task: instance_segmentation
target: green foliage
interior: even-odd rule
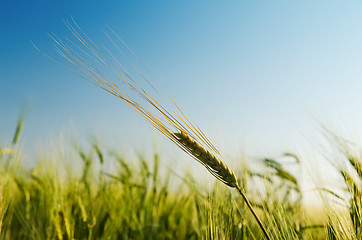
[[[175,170],[167,171],[160,164],[160,158],[157,153],[152,156],[146,156],[139,154],[133,158],[127,158],[113,151],[105,151],[100,144],[92,144],[89,149],[82,148],[78,143],[69,149],[73,154],[60,153],[41,161],[37,158],[37,165],[29,170],[20,164],[21,155],[17,147],[18,140],[8,147],[0,147],[0,239],[168,239],[263,239],[263,234],[254,219],[243,200],[237,192],[216,181],[214,185],[208,188],[188,174],[180,176]],[[346,185],[346,190],[349,194],[348,205],[350,219],[347,223],[339,220],[338,216],[329,215],[324,222],[316,223],[305,217],[302,201],[303,197],[297,177],[280,161],[268,158],[263,161],[265,168],[262,172],[254,172],[243,166],[243,171],[238,174],[239,185],[247,195],[264,224],[269,235],[274,239],[361,239],[361,199],[360,170],[361,162],[357,156],[349,154],[347,158],[353,173],[341,169],[340,173]],[[300,168],[300,160],[294,155],[286,153],[284,157],[293,159],[294,168]],[[21,128],[19,126],[16,135],[20,136]],[[77,169],[78,164],[82,169]]]

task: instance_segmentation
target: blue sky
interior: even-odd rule
[[[1,36],[0,41],[0,110],[0,144],[10,140],[23,105],[27,111],[26,123],[22,139],[29,152],[38,144],[66,132],[74,132],[82,138],[93,134],[126,147],[148,144],[154,133],[147,123],[120,101],[50,61],[36,51],[30,41],[50,55],[56,56],[47,33],[53,32],[61,36],[70,36],[62,20],[72,17],[96,41],[105,41],[103,32],[108,24],[122,38],[165,85],[185,112],[201,127],[209,138],[225,152],[247,153],[252,156],[265,156],[291,151],[297,152],[310,144],[318,144],[320,133],[319,122],[339,133],[358,135],[358,129],[362,129],[362,3],[357,1],[136,1],[2,1],[0,9]]]

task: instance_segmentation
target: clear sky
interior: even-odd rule
[[[22,139],[26,149],[30,149],[53,135],[57,136],[64,131],[73,131],[80,136],[99,135],[128,147],[146,143],[153,132],[148,124],[122,102],[45,58],[35,50],[30,41],[52,56],[56,55],[47,34],[53,32],[59,35],[70,35],[62,20],[72,17],[95,41],[104,39],[103,32],[108,24],[126,42],[148,67],[167,87],[185,112],[203,129],[206,134],[222,151],[244,153],[254,156],[265,156],[303,149],[308,144],[319,144],[315,137],[320,135],[319,122],[345,134],[357,134],[362,127],[362,1],[313,0],[297,1],[196,1],[192,0],[172,1],[130,1],[67,1],[1,1],[0,14],[0,143],[11,139],[22,105],[28,111]]]

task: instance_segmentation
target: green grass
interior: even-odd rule
[[[174,168],[171,172],[160,166],[159,154],[144,157],[141,153],[137,157],[127,158],[111,150],[106,151],[97,144],[92,144],[87,149],[83,149],[76,144],[69,144],[71,148],[42,159],[34,159],[38,162],[34,168],[28,169],[22,165],[21,153],[17,146],[21,132],[22,120],[20,120],[12,143],[8,146],[0,146],[0,239],[263,239],[263,234],[243,201],[237,193],[217,181],[211,187],[207,187],[189,174],[179,175]],[[322,209],[313,209],[311,215],[307,206],[302,205],[303,193],[300,189],[299,179],[286,170],[285,166],[275,159],[267,159],[263,161],[265,167],[262,172],[252,172],[246,165],[238,172],[239,184],[248,196],[272,239],[361,239],[361,169],[361,159],[358,153],[354,153],[349,146],[340,144],[347,169],[339,169],[346,193],[343,197],[326,188],[320,192],[345,204],[344,211],[329,205]],[[286,155],[296,167],[301,167],[299,159],[290,154]],[[256,191],[256,185],[262,185],[262,190]],[[109,164],[116,166],[109,169]],[[316,217],[325,214],[326,217]]]

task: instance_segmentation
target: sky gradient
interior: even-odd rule
[[[47,33],[53,32],[60,36],[70,36],[62,20],[73,17],[79,26],[100,44],[106,39],[103,33],[108,24],[132,49],[158,79],[162,81],[180,106],[204,131],[211,141],[225,153],[245,153],[253,157],[303,151],[310,145],[318,145],[321,132],[321,123],[339,134],[359,136],[362,125],[362,3],[358,1],[166,1],[14,1],[2,2],[0,10],[0,74],[0,145],[11,140],[21,108],[26,110],[26,120],[22,139],[28,151],[50,138],[58,136],[63,132],[74,132],[82,138],[93,134],[121,145],[126,149],[133,146],[145,146],[154,135],[150,126],[122,102],[66,70],[38,53],[30,41],[34,42],[41,50],[52,56],[56,54]]]

